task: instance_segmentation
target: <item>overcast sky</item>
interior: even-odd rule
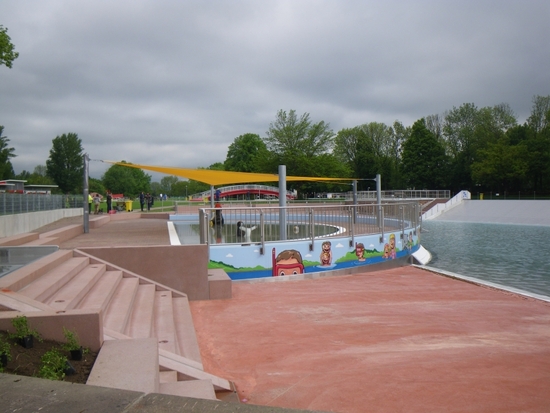
[[[522,124],[531,112],[533,95],[550,95],[550,1],[460,0],[407,0],[385,1],[351,0],[312,1],[292,0],[211,1],[161,0],[1,0],[0,5],[0,25],[5,26],[19,55],[11,69],[0,65],[0,122],[17,156],[12,161],[16,174],[45,164],[54,138],[65,133],[77,133],[92,160],[125,160],[133,163],[194,168],[225,161],[228,147],[240,134],[254,133],[264,137],[278,110],[309,113],[312,121],[327,121],[334,132],[371,122],[393,123],[396,119],[409,126],[422,117],[443,112],[466,103],[473,103],[479,108],[508,102]],[[91,176],[98,179],[110,165],[94,161],[90,163]]]

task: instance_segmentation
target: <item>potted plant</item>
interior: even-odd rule
[[[0,337],[0,373],[7,365],[8,361],[12,360],[11,359],[11,347],[9,343],[10,342],[5,341],[3,337],[1,335]]]
[[[62,345],[65,350],[70,352],[72,360],[81,360],[83,353],[83,349],[80,344],[78,336],[76,332],[70,330],[63,327],[63,330],[66,341],[67,342]]]
[[[52,349],[44,354],[41,359],[41,366],[39,372],[39,376],[46,379],[55,380],[62,380],[65,376],[70,365],[68,362],[67,358],[56,349],[52,347]]]
[[[40,334],[35,330],[30,328],[28,324],[27,316],[18,316],[12,319],[12,324],[15,329],[15,333],[8,334],[10,337],[17,339],[18,343],[25,348],[33,348],[33,336],[40,340]]]

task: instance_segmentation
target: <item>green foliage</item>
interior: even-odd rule
[[[39,185],[54,185],[54,181],[47,175],[47,169],[45,165],[37,165],[32,173],[28,171],[24,170],[20,174],[16,175],[15,179],[23,180],[27,181],[26,185],[32,185],[30,184]]]
[[[262,159],[265,159],[267,155],[267,149],[263,140],[256,134],[247,133],[236,138],[229,147],[224,165],[225,169],[229,171],[248,172],[259,172],[261,169],[261,165]]]
[[[173,190],[172,186],[179,182],[179,178],[176,176],[166,176],[161,179],[160,184],[160,193],[165,194],[169,196],[173,196]]]
[[[74,132],[55,137],[52,142],[52,147],[49,158],[46,162],[47,175],[58,185],[62,193],[77,193],[81,191],[83,179],[83,172],[84,166],[82,142]]]
[[[7,33],[8,30],[1,25],[0,26],[0,65],[4,65],[9,68],[12,68],[12,64],[15,59],[19,56],[19,53],[14,51],[14,46],[12,43],[10,38]]]
[[[141,192],[151,192],[151,175],[145,174],[142,170],[138,168],[119,165],[112,165],[104,174],[101,179],[105,188],[110,190],[114,194],[122,193],[129,198],[134,198]],[[121,162],[131,165],[131,164],[124,161]]]
[[[11,347],[10,343],[3,338],[3,336],[0,336],[0,355],[6,355],[8,361],[11,360]]]
[[[30,328],[27,317],[25,316],[16,316],[11,322],[15,329],[15,333],[8,334],[12,338],[21,339],[25,337],[32,336],[40,340],[41,338],[40,334],[34,329]]]
[[[10,159],[16,157],[14,148],[7,145],[10,141],[6,136],[2,136],[3,131],[4,127],[0,125],[0,179],[11,179],[15,177],[15,174]]]
[[[93,193],[96,192],[102,194],[106,194],[106,189],[104,186],[102,181],[98,179],[92,178],[90,176],[88,183],[89,189],[89,193]]]
[[[39,372],[39,376],[46,379],[53,380],[62,380],[65,376],[65,371],[67,367],[67,358],[58,350],[54,348],[44,354],[41,359],[41,366]]]
[[[0,355],[4,355],[5,356],[7,361],[9,361],[12,359],[11,352],[11,347],[10,343],[5,340],[4,339],[2,335],[0,335]],[[0,372],[4,372],[4,367],[0,364]]]
[[[445,150],[441,144],[427,128],[424,118],[414,123],[411,134],[407,140],[403,143],[402,164],[402,173],[407,184],[410,188],[423,189],[443,189],[443,179],[446,168],[446,163]]]
[[[77,333],[63,327],[63,331],[66,342],[62,345],[63,349],[67,351],[78,350],[82,347],[81,346]]]
[[[264,139],[266,146],[278,159],[280,163],[287,166],[287,173],[290,175],[300,175],[297,171],[304,168],[300,168],[303,157],[310,158],[329,152],[332,148],[334,143],[334,134],[327,123],[323,121],[313,124],[310,120],[308,112],[304,114],[298,119],[295,110],[290,110],[289,114],[281,109],[277,114],[277,118],[275,122],[271,123]],[[314,170],[309,170],[306,176],[314,176]]]

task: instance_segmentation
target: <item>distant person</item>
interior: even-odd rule
[[[110,191],[107,191],[106,199],[107,205],[107,213],[109,213],[111,211],[112,207],[112,195]]]
[[[216,203],[215,206],[216,210],[214,216],[211,220],[212,225],[215,226],[223,226],[224,224],[224,218],[221,209],[222,207],[220,203]]]
[[[89,192],[88,199],[88,204],[89,208],[88,211],[90,213],[92,212],[92,208],[93,198],[91,194]]]
[[[146,193],[145,196],[145,201],[147,206],[147,210],[149,213],[151,206],[151,197],[150,193]]]
[[[139,196],[139,199],[141,210],[142,213],[144,211],[145,199],[145,195],[143,191],[142,191]]]
[[[239,239],[243,239],[243,237],[246,242],[251,242],[251,232],[257,228],[256,226],[248,227],[244,226],[243,222],[238,220],[237,225],[237,238]]]
[[[93,198],[94,208],[94,214],[99,214],[100,208],[100,198],[98,193],[96,193]]]

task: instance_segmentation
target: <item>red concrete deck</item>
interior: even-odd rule
[[[232,300],[191,302],[191,306],[205,370],[235,382],[240,398],[251,404],[340,412],[549,412],[550,405],[550,304],[448,278],[413,267],[395,269],[360,275],[297,281],[265,283],[234,283]]]
[[[235,282],[232,300],[194,301],[191,306],[205,370],[236,383],[240,398],[252,404],[338,412],[549,412],[550,405],[550,304],[509,293],[448,278],[413,267],[404,267],[391,270],[313,280],[259,283]],[[110,223],[66,242],[61,247],[124,245],[165,245],[169,243],[165,221],[142,219]],[[66,220],[51,225],[43,230],[74,222]]]

